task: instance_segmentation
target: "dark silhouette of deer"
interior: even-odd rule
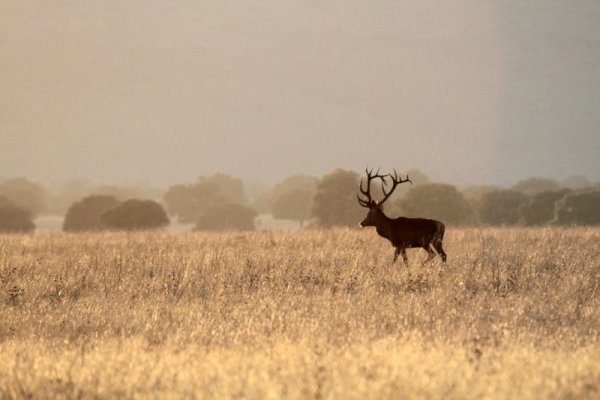
[[[366,170],[367,178],[366,189],[363,189],[363,182],[361,178],[359,189],[366,200],[357,195],[359,204],[369,210],[364,220],[360,223],[360,227],[374,226],[378,234],[391,242],[395,249],[393,263],[397,260],[399,254],[401,254],[405,263],[408,264],[406,249],[411,248],[421,247],[429,253],[425,263],[437,255],[431,247],[432,245],[445,263],[447,255],[442,246],[442,242],[445,230],[445,226],[442,222],[430,219],[401,217],[393,219],[386,216],[383,211],[382,206],[398,185],[407,182],[412,183],[408,176],[403,181],[394,169],[394,174],[380,175],[379,170],[374,174],[368,169]],[[370,191],[371,181],[376,178],[381,179],[384,198],[379,202],[372,199]],[[387,178],[391,179],[391,188],[387,191],[388,183]]]

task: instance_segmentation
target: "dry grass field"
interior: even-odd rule
[[[410,268],[401,262],[391,265],[392,247],[372,230],[345,230],[206,234],[161,232],[84,234],[43,233],[30,236],[0,236],[0,399],[96,398],[377,399],[561,399],[600,398],[600,229],[450,229],[446,236],[447,266],[437,260],[423,266],[424,250],[409,250]]]

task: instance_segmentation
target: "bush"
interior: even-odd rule
[[[63,230],[72,232],[79,231],[92,231],[106,228],[101,221],[101,215],[107,211],[119,206],[119,202],[114,196],[96,195],[86,197],[79,201],[72,204],[67,211],[63,224]]]
[[[198,219],[195,230],[255,230],[254,218],[258,215],[255,210],[239,204],[229,203],[225,203],[212,206]]]
[[[134,230],[158,228],[163,227],[169,224],[169,220],[165,211],[159,203],[149,200],[130,199],[103,213],[100,218],[101,223],[108,228],[126,230]]]
[[[569,225],[575,224],[578,225],[595,225],[600,224],[600,191],[587,191],[585,192],[577,192],[568,194],[556,203],[554,223]]]
[[[413,217],[423,217],[436,219],[448,224],[456,225],[465,224],[473,222],[474,214],[471,207],[465,198],[454,186],[446,184],[425,184],[411,189],[406,196],[401,202],[402,208],[407,215]]]
[[[479,204],[479,215],[482,222],[491,225],[513,225],[518,223],[520,218],[519,211],[520,206],[526,202],[529,198],[524,194],[515,190],[498,190],[487,193],[483,195]]]
[[[17,206],[11,201],[4,197],[0,196],[0,233],[27,233],[31,232],[35,229],[35,225],[32,220],[31,214],[29,211]]]

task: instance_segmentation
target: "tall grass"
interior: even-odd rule
[[[0,398],[358,398],[598,398],[600,392],[600,228],[542,229],[450,229],[445,242],[449,264],[436,261],[421,265],[427,254],[421,250],[409,250],[409,268],[401,262],[391,264],[393,252],[389,244],[371,231],[345,230],[206,234],[194,233],[167,233],[43,234],[31,236],[0,236]]]

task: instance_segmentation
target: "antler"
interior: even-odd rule
[[[360,205],[367,208],[371,208],[374,202],[371,197],[370,190],[371,181],[376,178],[381,178],[385,184],[385,176],[379,174],[379,168],[374,175],[372,174],[373,170],[366,168],[365,171],[367,175],[367,184],[366,191],[363,187],[363,182],[361,177],[361,179],[359,188],[361,193],[366,196],[367,200],[361,199],[357,192],[357,198]]]
[[[391,195],[399,183],[400,184],[407,182],[413,183],[408,176],[404,180],[398,177],[396,170],[394,168],[393,174],[394,175],[390,174],[386,175],[392,180],[392,186],[390,190],[386,192],[385,188],[387,185],[386,177],[381,177],[383,184],[382,189],[384,197],[379,203],[380,205],[384,203]]]

